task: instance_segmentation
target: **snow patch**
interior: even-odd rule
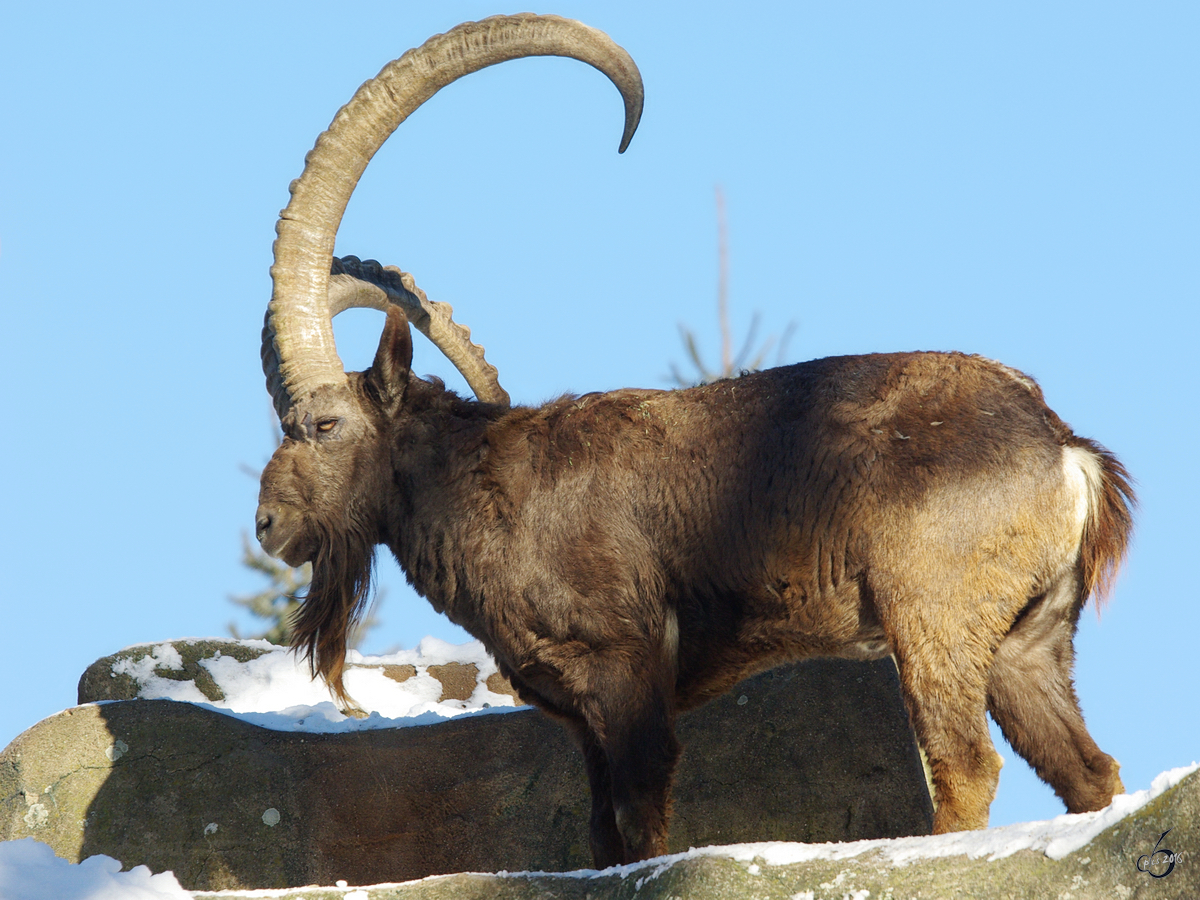
[[[192,893],[183,889],[171,871],[153,875],[146,866],[138,866],[127,872],[121,872],[121,862],[106,856],[92,856],[76,866],[58,857],[49,846],[31,838],[0,842],[0,896],[6,900],[140,900],[192,900]]]
[[[223,700],[211,701],[189,680],[177,680],[160,674],[161,670],[176,671],[183,669],[182,657],[171,644],[137,645],[132,649],[151,646],[150,654],[135,660],[121,659],[114,664],[112,672],[129,676],[137,682],[141,699],[166,699],[190,703],[271,730],[292,732],[339,733],[434,724],[455,716],[513,711],[516,703],[510,695],[493,693],[484,683],[498,668],[481,643],[475,641],[457,645],[426,636],[415,649],[378,656],[365,656],[354,650],[347,652],[347,668],[344,679],[348,692],[368,714],[365,718],[348,717],[339,709],[322,681],[313,679],[306,663],[288,650],[263,641],[248,641],[244,644],[267,652],[245,663],[221,654],[200,661],[224,696]],[[477,688],[467,700],[441,700],[442,684],[428,672],[428,667],[449,664],[475,665],[479,671]],[[412,667],[416,674],[400,682],[388,676],[399,667]]]

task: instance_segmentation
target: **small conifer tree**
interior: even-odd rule
[[[755,371],[762,367],[767,356],[776,344],[775,337],[769,337],[756,351],[754,347],[759,321],[758,313],[754,315],[745,341],[740,351],[734,355],[732,336],[728,314],[729,259],[727,225],[723,192],[718,185],[715,190],[718,228],[718,324],[721,342],[720,364],[714,368],[709,367],[701,354],[695,332],[680,323],[679,329],[688,359],[697,372],[699,378],[686,378],[675,364],[671,362],[671,378],[680,387],[709,383],[734,376],[742,372]],[[778,355],[781,360],[795,325],[791,322],[778,342]]]

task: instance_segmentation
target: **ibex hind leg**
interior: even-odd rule
[[[1010,744],[1056,792],[1072,814],[1107,807],[1115,793],[1123,792],[1116,761],[1098,747],[1086,729],[1072,680],[1074,655],[1072,641],[1082,604],[1077,576],[1073,571],[1059,579],[1046,594],[1029,602],[997,649],[988,678],[988,708]]]
[[[999,779],[1001,761],[992,744],[987,722],[987,675],[993,641],[982,615],[963,615],[981,609],[976,605],[945,597],[945,584],[923,588],[893,582],[886,593],[876,584],[877,609],[896,658],[902,690],[917,738],[928,759],[933,783],[935,806],[934,833],[987,828],[989,811]]]
[[[957,668],[964,647],[939,647],[926,643],[894,646],[902,688],[918,740],[929,762],[935,798],[934,834],[987,828],[990,804],[994,798],[1002,763],[991,742],[987,725],[985,677],[972,666],[969,671]]]

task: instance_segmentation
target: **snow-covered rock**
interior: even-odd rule
[[[366,883],[469,870],[573,870],[590,862],[586,833],[590,804],[580,758],[559,726],[486,686],[495,667],[477,643],[456,647],[431,641],[403,655],[353,659],[348,687],[369,716],[344,716],[292,655],[269,645],[187,641],[130,648],[88,669],[83,696],[143,696],[81,705],[44,720],[0,753],[0,838],[36,837],[73,862],[98,853],[158,871],[171,870],[187,888],[269,887],[345,881]],[[762,674],[681,721],[679,732],[686,751],[678,773],[672,848],[767,839],[821,841],[920,833],[928,830],[932,807],[891,662],[815,661]],[[472,675],[453,692],[432,674],[453,666]]]

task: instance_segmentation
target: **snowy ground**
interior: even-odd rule
[[[382,657],[363,657],[352,653],[346,682],[351,694],[370,714],[365,718],[348,717],[339,712],[326,692],[290,654],[276,649],[245,664],[226,656],[202,662],[226,695],[222,702],[209,702],[191,682],[163,678],[155,672],[182,668],[178,653],[170,644],[155,645],[145,657],[120,669],[140,682],[142,696],[190,702],[273,730],[327,732],[399,727],[433,722],[453,715],[498,713],[513,708],[512,698],[489,691],[483,683],[496,668],[479,643],[455,646],[428,637],[416,649]],[[621,868],[620,875],[652,878],[666,866],[688,856],[710,855],[782,865],[816,859],[844,859],[879,848],[894,864],[903,865],[919,859],[957,855],[998,859],[1024,849],[1040,850],[1053,860],[1066,856],[1200,767],[1197,763],[1160,774],[1149,788],[1118,797],[1103,811],[959,834],[833,844],[764,843],[705,848]],[[5,900],[191,900],[194,894],[181,888],[171,872],[152,874],[144,865],[122,873],[119,861],[97,855],[76,866],[56,857],[48,845],[25,839],[0,843],[0,899]],[[440,701],[441,685],[427,671],[427,667],[451,662],[474,663],[479,669],[479,686],[468,701]],[[412,665],[418,673],[400,684],[382,674],[384,665]],[[340,883],[346,890],[345,900],[359,900],[366,895]],[[593,877],[594,872],[580,872],[577,877]]]

